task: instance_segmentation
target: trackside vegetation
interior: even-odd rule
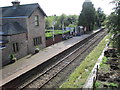
[[[59,35],[67,33],[71,32],[69,31],[64,31],[64,32],[61,30],[54,30],[54,35]],[[53,30],[47,30],[45,33],[45,37],[52,37],[53,35]]]
[[[86,81],[86,80],[91,72],[94,66],[102,52],[106,45],[107,41],[108,38],[109,40],[110,36],[111,35],[107,35],[99,44],[100,45],[96,45],[98,46],[85,58],[81,63],[80,66],[78,66],[70,76],[60,87],[61,88],[82,88]]]

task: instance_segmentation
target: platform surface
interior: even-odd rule
[[[32,56],[33,55],[27,55],[27,56],[16,61],[15,63],[7,65],[8,66],[3,67],[0,71],[1,72],[2,70],[2,80],[0,80],[0,86],[1,86],[17,77],[21,75],[35,67],[39,65],[53,57],[67,49],[79,42],[90,35],[91,34],[87,34],[85,35],[74,37],[70,39],[63,41],[60,42],[45,48],[41,50],[40,51],[40,52]]]

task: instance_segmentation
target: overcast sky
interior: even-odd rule
[[[28,4],[35,3],[39,3],[39,4],[48,16],[51,15],[55,15],[53,14],[60,15],[63,13],[67,15],[72,15],[74,14],[79,15],[81,10],[82,10],[82,5],[85,0],[17,0],[20,1],[20,4]],[[111,14],[109,13],[113,10],[112,9],[114,6],[108,2],[113,1],[111,0],[91,0],[94,5],[94,6],[97,10],[98,7],[101,7],[105,13],[106,14]],[[12,5],[11,2],[16,0],[1,0],[0,3],[0,7],[6,6],[10,6]]]

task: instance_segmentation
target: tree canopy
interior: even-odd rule
[[[112,42],[113,40],[113,47],[119,48],[118,49],[120,52],[120,0],[113,0],[112,4],[113,2],[115,5],[114,12],[113,12],[109,15],[107,19],[106,24],[109,30],[111,30],[111,32],[112,32],[114,36]]]
[[[45,28],[48,29],[52,27],[52,22],[56,22],[54,26],[55,26],[55,29],[62,29],[63,27],[67,27],[71,26],[72,23],[72,26],[76,26],[77,25],[78,17],[77,15],[68,15],[68,16],[64,14],[63,14],[59,16],[53,15],[55,16],[48,16],[46,19],[46,24]]]
[[[93,30],[93,29],[95,22],[95,15],[96,17],[95,9],[92,3],[93,2],[88,1],[90,2],[84,2],[82,8],[82,10],[79,17],[78,24],[80,26],[86,27],[88,31]]]
[[[96,12],[96,23],[98,27],[99,27],[103,26],[101,25],[104,21],[106,18],[106,16],[100,7],[99,7]]]

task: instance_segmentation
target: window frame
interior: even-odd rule
[[[19,44],[16,42],[12,44],[14,54],[15,53],[19,52]]]
[[[36,46],[42,44],[42,37],[40,36],[41,37],[37,37],[33,38],[33,45]]]
[[[34,22],[35,26],[39,26],[39,15],[35,15],[34,20]]]

